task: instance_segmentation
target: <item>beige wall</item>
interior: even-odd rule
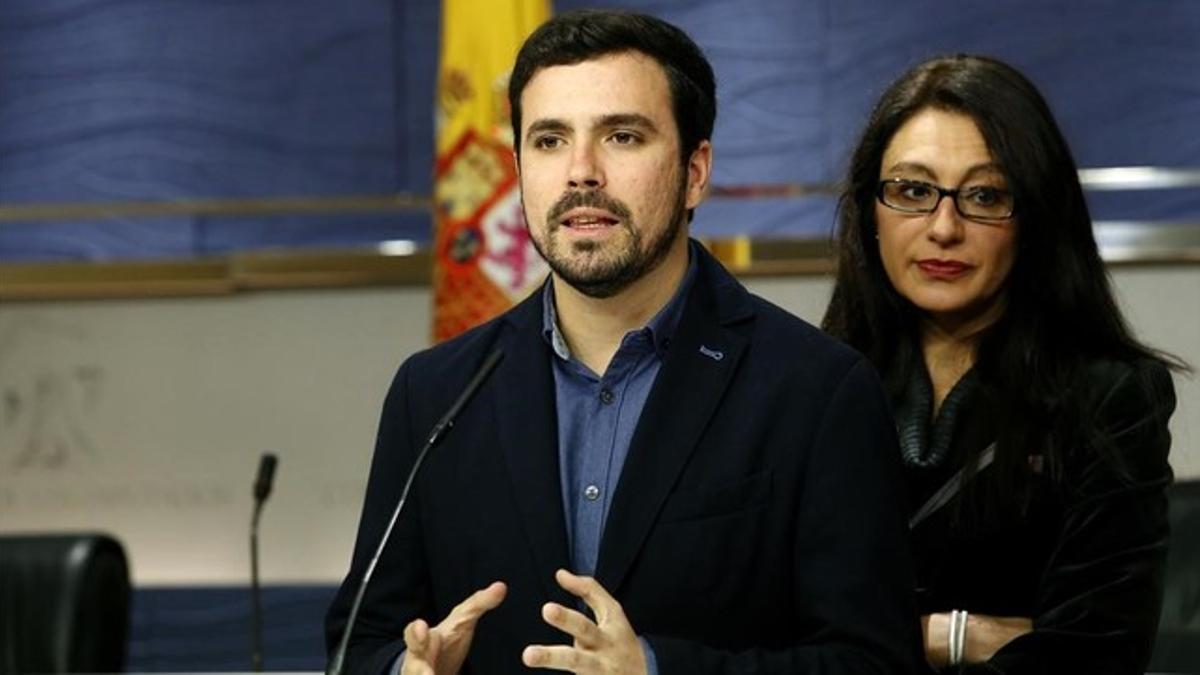
[[[261,569],[266,582],[328,582],[337,579],[347,565],[381,400],[396,366],[408,354],[426,344],[430,314],[427,288],[247,293],[223,298],[71,302],[11,303],[0,306],[0,531],[102,529],[116,533],[129,547],[137,584],[242,583],[247,577],[251,487],[260,452],[271,451],[280,455],[275,491],[263,514]],[[1113,274],[1129,318],[1144,339],[1200,365],[1200,265],[1120,268]],[[1179,476],[1200,477],[1200,382],[1177,379],[1180,404],[1171,424],[1176,438],[1172,459]],[[831,283],[824,276],[751,279],[751,289],[811,321],[819,320]]]

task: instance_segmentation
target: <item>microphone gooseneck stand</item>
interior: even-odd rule
[[[454,403],[438,423],[434,426],[408,474],[399,499],[375,551],[363,575],[352,603],[340,641],[326,671],[326,675],[341,675],[352,630],[368,584],[385,549],[398,518],[406,502],[414,480],[428,452],[442,441],[446,434],[453,426],[457,416],[495,368],[504,355],[499,349],[490,354]]]
[[[261,591],[259,576],[258,535],[259,521],[262,509],[271,490],[277,459],[274,454],[264,453],[260,459],[258,475],[254,485],[254,507],[251,521],[250,536],[251,584],[252,606],[251,620],[252,642],[251,662],[253,672],[262,672],[263,668]]]

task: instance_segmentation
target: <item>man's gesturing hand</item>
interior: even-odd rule
[[[460,670],[468,652],[478,620],[482,615],[498,606],[506,596],[507,588],[503,582],[494,582],[490,586],[476,592],[452,609],[445,619],[431,629],[424,620],[418,619],[408,624],[403,632],[406,648],[401,669],[401,675],[456,675]]]
[[[632,674],[646,673],[647,667],[641,643],[627,619],[620,604],[594,579],[575,575],[560,569],[555,577],[561,587],[584,601],[596,617],[595,623],[580,612],[555,603],[544,604],[542,615],[545,621],[575,638],[572,646],[531,645],[524,650],[521,660],[529,667],[559,670],[590,675],[615,673]]]

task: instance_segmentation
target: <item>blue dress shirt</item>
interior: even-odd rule
[[[643,328],[627,332],[603,375],[598,375],[572,356],[558,325],[552,283],[544,286],[544,337],[554,349],[553,370],[555,382],[560,480],[572,569],[575,574],[594,576],[605,520],[642,410],[665,357],[695,273],[694,260],[674,296]]]
[[[594,576],[605,522],[640,415],[665,357],[696,273],[695,257],[689,255],[689,265],[682,281],[669,302],[643,328],[627,332],[604,373],[600,376],[572,356],[559,327],[552,283],[545,286],[543,292],[544,320],[543,335],[553,348],[552,367],[555,381],[560,479],[572,571],[579,575]],[[650,675],[657,675],[656,659],[648,643],[641,640]]]

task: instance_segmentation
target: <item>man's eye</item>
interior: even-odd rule
[[[556,148],[560,146],[562,142],[560,138],[553,136],[542,136],[534,140],[534,147],[547,150]]]
[[[637,143],[639,139],[637,135],[630,132],[616,132],[611,135],[611,139],[618,145],[631,145]]]

